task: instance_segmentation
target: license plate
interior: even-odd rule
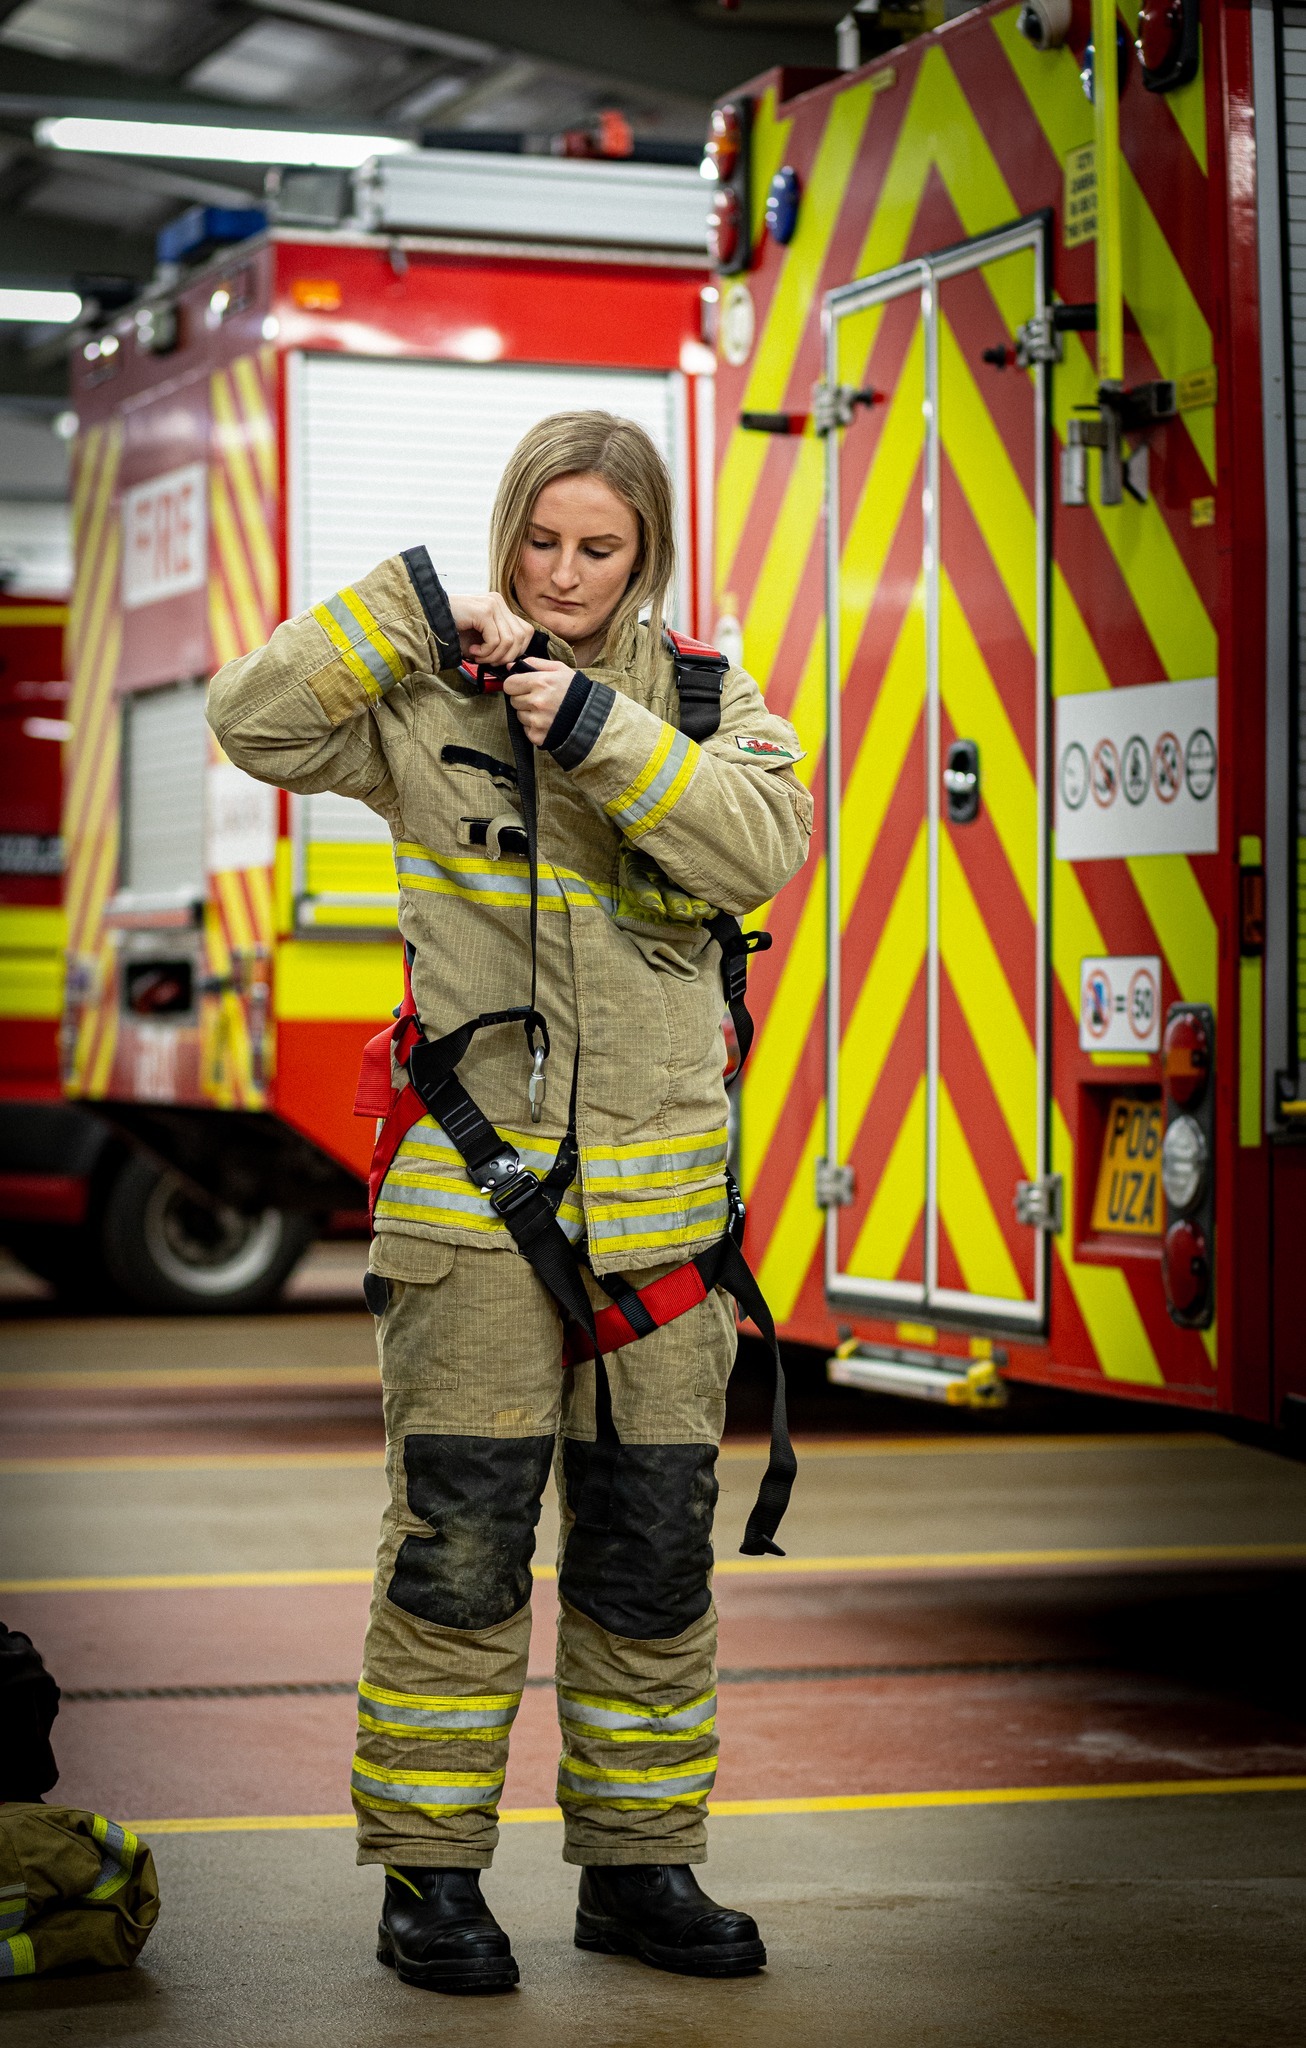
[[[1091,1220],[1092,1230],[1103,1233],[1158,1236],[1162,1233],[1164,1212],[1159,1170],[1164,1119],[1160,1102],[1121,1095],[1111,1099]]]

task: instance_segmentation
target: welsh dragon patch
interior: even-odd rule
[[[735,739],[736,746],[745,753],[757,758],[778,760],[790,762],[800,758],[799,754],[772,741],[756,735],[746,734],[736,734]]]

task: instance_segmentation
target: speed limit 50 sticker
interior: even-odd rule
[[[1079,1043],[1082,1050],[1110,1052],[1150,1052],[1159,1049],[1161,1014],[1161,964],[1159,956],[1108,956],[1081,958],[1080,1020]]]
[[[1088,860],[1163,853],[1200,853],[1218,851],[1217,685],[1214,677],[1188,681],[1123,687],[1061,697],[1056,704],[1056,852],[1061,860]]]

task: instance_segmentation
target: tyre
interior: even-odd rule
[[[141,1308],[186,1313],[217,1313],[254,1310],[269,1304],[316,1234],[315,1220],[307,1214],[270,1208],[248,1215],[200,1194],[173,1172],[138,1154],[127,1161],[107,1196],[102,1239],[105,1264],[112,1281],[127,1299]]]

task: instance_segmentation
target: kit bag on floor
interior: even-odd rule
[[[24,1802],[0,1805],[0,1980],[40,1974],[126,1968],[134,1962],[158,1917],[159,1894],[151,1850],[124,1827],[88,1811]]]

